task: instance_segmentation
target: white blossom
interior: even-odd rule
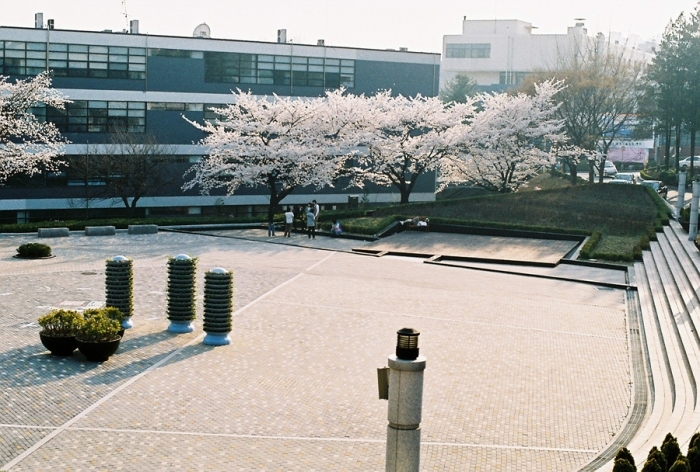
[[[67,101],[59,92],[51,88],[51,81],[47,73],[42,73],[35,77],[10,83],[7,77],[0,76],[0,183],[16,173],[34,174],[42,168],[51,169],[60,163],[54,159],[63,154],[65,141],[53,123],[40,121],[32,114],[30,109],[41,104],[62,109]]]
[[[195,176],[183,186],[184,190],[198,187],[205,195],[215,188],[224,187],[228,194],[232,194],[240,187],[267,187],[270,197],[270,219],[278,203],[299,186],[331,186],[345,158],[334,152],[338,137],[350,125],[351,111],[345,108],[350,103],[340,99],[342,91],[330,93],[325,97],[306,99],[274,96],[270,98],[257,96],[237,90],[234,94],[234,104],[214,109],[221,118],[204,124],[189,122],[208,134],[202,141],[210,152],[189,171]]]
[[[461,151],[457,157],[444,160],[441,172],[444,186],[452,182],[470,181],[475,185],[494,191],[503,192],[515,191],[543,167],[554,163],[558,152],[572,152],[570,147],[562,147],[566,140],[562,121],[553,115],[558,106],[552,98],[562,87],[562,83],[549,81],[536,86],[536,92],[533,96],[520,93],[513,95],[502,93],[477,95],[480,109],[469,123],[463,123],[451,130],[461,141],[460,145]]]
[[[364,124],[362,132],[358,134],[359,142],[367,151],[356,154],[359,167],[355,177],[355,184],[362,186],[365,180],[382,185],[394,185],[401,194],[401,203],[408,203],[410,194],[421,175],[436,169],[440,162],[455,150],[455,135],[449,131],[463,121],[470,119],[474,112],[474,101],[470,97],[465,104],[453,104],[447,107],[436,97],[428,98],[420,96],[409,98],[401,96],[394,97],[386,90],[364,100]]]

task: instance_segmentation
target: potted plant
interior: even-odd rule
[[[88,360],[100,362],[106,361],[118,349],[121,339],[118,333],[122,327],[119,322],[108,317],[104,310],[100,310],[96,313],[90,313],[81,325],[76,335],[77,346],[79,350]]]
[[[59,309],[52,311],[38,319],[38,323],[42,329],[40,333],[40,338],[42,343],[53,355],[62,356],[71,355],[77,346],[75,335],[83,322],[82,316],[77,311]]]
[[[105,307],[98,309],[87,309],[83,311],[83,315],[86,319],[91,317],[95,315],[104,314],[106,317],[119,322],[121,327],[118,333],[122,338],[125,331],[124,322],[126,318],[123,314],[118,308],[114,307]]]

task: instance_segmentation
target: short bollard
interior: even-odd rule
[[[124,256],[119,255],[111,258],[106,261],[106,306],[116,307],[120,310],[125,318],[122,322],[122,328],[127,329],[132,328],[131,316],[133,315],[133,267],[132,260]]]
[[[678,173],[678,190],[676,206],[678,216],[679,218],[685,203],[686,177],[686,171],[682,171]]]
[[[232,330],[233,290],[233,276],[231,272],[223,268],[215,268],[205,273],[203,330],[207,333],[202,343],[217,346],[230,344],[231,340],[229,334]]]
[[[196,265],[197,259],[184,254],[180,254],[168,260],[168,317],[170,324],[167,329],[169,332],[178,333],[187,333],[194,331],[194,326],[192,322],[196,317],[196,302],[195,285]]]
[[[418,341],[419,331],[409,328],[403,328],[397,332],[396,355],[389,356],[388,420],[386,452],[386,472],[418,472],[420,467],[420,453],[421,433],[420,426],[422,415],[423,376],[426,365],[426,358],[419,355]]]
[[[691,241],[695,241],[697,237],[698,233],[698,216],[700,197],[700,181],[694,180],[692,183],[692,195],[690,211],[690,217],[689,234],[688,239]]]

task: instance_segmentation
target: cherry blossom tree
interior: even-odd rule
[[[207,134],[201,143],[209,148],[209,155],[194,165],[186,175],[193,174],[193,178],[184,185],[184,189],[199,188],[202,193],[207,194],[213,189],[224,187],[230,196],[240,187],[266,187],[269,192],[270,207],[268,213],[268,221],[272,222],[275,210],[281,201],[300,186],[331,186],[349,153],[338,151],[339,139],[345,128],[350,129],[358,110],[351,109],[356,98],[342,99],[343,90],[328,93],[325,97],[309,99],[298,99],[287,97],[260,97],[238,90],[234,95],[234,103],[225,107],[213,109],[221,117],[215,121],[202,124],[189,122]]]
[[[551,165],[555,160],[559,151],[569,156],[580,152],[566,145],[566,137],[562,130],[563,122],[554,115],[559,105],[552,98],[564,86],[559,82],[548,81],[535,86],[536,90],[533,95],[520,94],[512,95],[503,93],[478,95],[479,110],[470,122],[454,127],[449,134],[459,135],[461,152],[457,157],[444,160],[441,170],[442,183],[443,187],[452,182],[469,181],[478,186],[502,193],[516,191],[529,178],[535,174],[544,166]]]
[[[366,151],[356,153],[358,166],[353,183],[362,186],[366,180],[382,185],[393,185],[400,191],[400,203],[404,204],[409,202],[410,195],[418,179],[425,173],[436,169],[441,161],[455,151],[456,138],[460,137],[448,131],[462,122],[470,119],[474,112],[474,99],[467,97],[465,103],[455,103],[445,106],[437,96],[429,98],[420,96],[409,98],[401,96],[393,97],[388,90],[362,100],[364,127],[358,142]]]
[[[43,168],[52,169],[59,163],[54,159],[64,153],[63,145],[67,142],[61,135],[53,123],[39,121],[30,109],[42,104],[62,109],[67,101],[57,90],[51,88],[51,81],[47,73],[42,73],[35,77],[17,81],[14,83],[8,82],[8,77],[0,76],[0,184],[11,176],[19,173],[34,174]]]

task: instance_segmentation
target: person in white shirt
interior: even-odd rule
[[[294,218],[294,214],[291,208],[291,207],[288,206],[285,213],[284,212],[285,220],[285,231],[284,236],[287,237],[291,237],[292,223],[293,225]]]

